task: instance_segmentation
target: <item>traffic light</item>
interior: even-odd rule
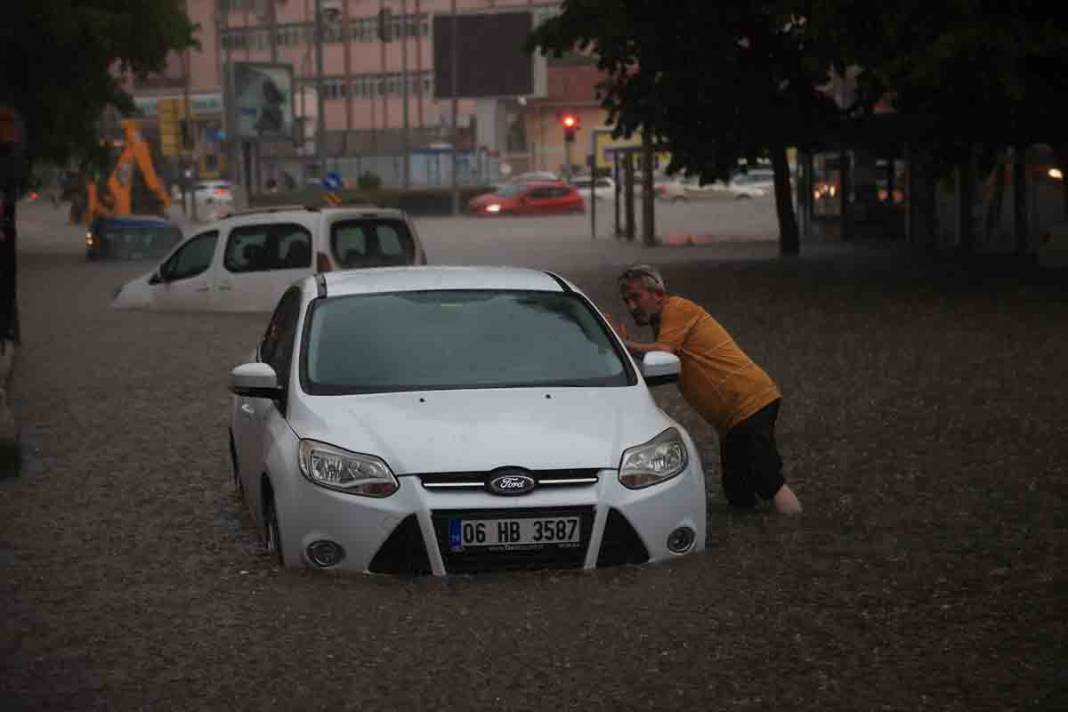
[[[561,116],[560,123],[564,130],[564,140],[567,142],[573,142],[575,138],[575,134],[580,125],[578,117],[573,114],[568,113]]]

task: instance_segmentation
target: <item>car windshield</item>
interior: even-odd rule
[[[495,194],[501,197],[513,197],[521,193],[525,186],[525,184],[518,182],[511,183],[507,183],[497,189]]]
[[[635,377],[602,322],[582,298],[574,294],[525,291],[458,291],[450,290],[348,296],[314,302],[302,350],[302,381],[309,394],[328,395],[419,390],[536,387],[604,387],[633,385]]]

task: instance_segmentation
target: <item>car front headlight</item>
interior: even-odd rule
[[[397,491],[399,483],[387,464],[378,457],[352,452],[314,440],[301,440],[299,448],[299,463],[302,474],[313,483],[326,488],[358,495],[374,497],[387,497]]]
[[[619,481],[625,486],[631,489],[639,489],[666,481],[684,471],[688,463],[688,456],[686,447],[677,428],[669,428],[646,443],[629,448],[623,452],[619,469]]]

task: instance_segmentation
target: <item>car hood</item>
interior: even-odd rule
[[[503,466],[518,466],[536,470],[572,468],[617,468],[623,449],[646,441],[673,424],[656,406],[645,386],[612,388],[536,388],[451,391],[428,391],[350,396],[303,396],[294,400],[290,418],[297,436],[327,442],[349,450],[383,457],[396,474],[469,471],[484,471]]]

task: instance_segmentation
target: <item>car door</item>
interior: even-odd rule
[[[215,253],[219,234],[216,229],[193,236],[165,260],[149,282],[151,295],[149,305],[161,309],[211,309],[213,304],[211,267]]]
[[[264,398],[239,397],[233,425],[235,442],[238,458],[239,474],[246,488],[258,494],[260,474],[265,471],[265,460],[268,443],[265,434],[273,419],[284,418],[285,397],[277,401]],[[288,394],[291,387],[289,376],[301,300],[300,289],[293,287],[285,292],[272,315],[258,349],[258,361],[272,365],[284,393]]]
[[[526,214],[544,214],[551,211],[552,197],[550,188],[542,187],[536,187],[528,191],[525,198],[524,208],[523,212]]]
[[[291,222],[243,224],[230,229],[222,253],[221,265],[216,271],[215,283],[217,308],[229,311],[269,311],[287,286],[313,272],[312,233],[306,226]]]

